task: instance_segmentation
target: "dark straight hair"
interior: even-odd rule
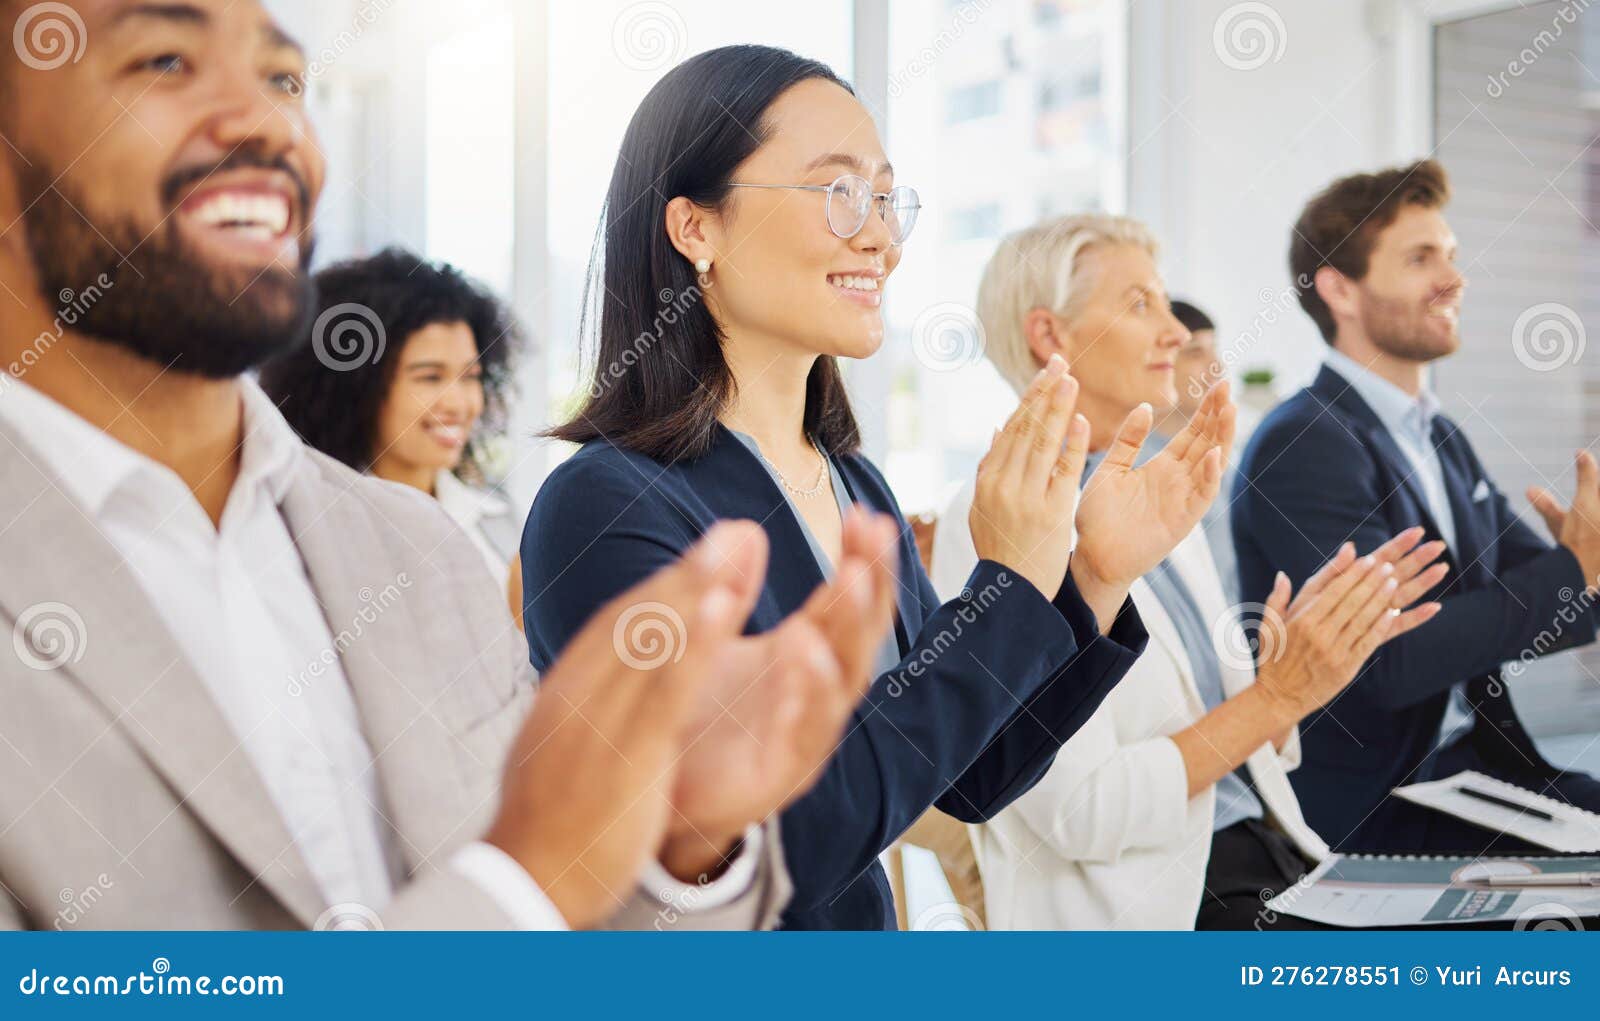
[[[782,49],[739,44],[708,51],[679,64],[653,87],[630,121],[613,172],[585,285],[580,336],[590,336],[595,302],[600,312],[592,381],[581,410],[545,436],[581,443],[600,438],[667,463],[704,454],[711,444],[719,414],[736,386],[723,351],[725,336],[707,306],[694,267],[672,246],[665,229],[665,206],[679,195],[708,208],[725,207],[734,171],[769,137],[766,110],[785,90],[803,81],[820,78],[853,92],[828,66]],[[841,454],[859,449],[859,434],[835,357],[819,356],[807,379],[804,432],[827,452]]]

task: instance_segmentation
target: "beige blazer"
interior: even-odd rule
[[[115,550],[66,497],[20,435],[0,427],[0,774],[0,928],[246,929],[312,927],[328,908],[258,776],[207,689]],[[497,904],[471,881],[442,866],[456,849],[482,836],[495,810],[503,761],[535,694],[525,641],[509,624],[502,595],[484,570],[480,554],[432,499],[360,475],[308,448],[281,507],[333,635],[363,616],[360,592],[383,591],[404,570],[416,582],[341,651],[403,862],[395,899],[380,915],[388,928],[495,929],[512,925]],[[687,915],[642,890],[611,922],[623,928],[748,928],[774,925],[790,889],[774,827],[750,891],[729,905]],[[80,620],[84,640],[54,669],[35,669],[16,648],[19,615],[48,602],[64,605]]]
[[[1130,592],[1150,636],[1147,649],[1090,720],[1062,748],[1050,770],[1037,785],[985,825],[971,828],[985,887],[990,927],[997,929],[1186,929],[1193,928],[1211,848],[1215,788],[1189,798],[1186,769],[1171,735],[1191,725],[1206,712],[1177,628],[1143,579]],[[1217,644],[1225,694],[1230,697],[1255,682],[1246,637],[1224,592],[1203,528],[1197,527],[1171,554],[1170,560],[1193,594]],[[1327,854],[1327,847],[1305,822],[1286,773],[1300,762],[1297,730],[1280,752],[1267,742],[1245,764],[1272,823],[1284,831],[1311,862]],[[941,593],[960,584],[976,561],[967,523],[971,486],[956,497],[935,539],[933,579]]]

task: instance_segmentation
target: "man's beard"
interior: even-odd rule
[[[1453,353],[1459,347],[1459,336],[1454,328],[1446,337],[1430,331],[1427,314],[1404,302],[1380,297],[1367,290],[1361,316],[1364,330],[1374,346],[1386,354],[1412,362],[1430,362]]]
[[[183,241],[171,216],[148,237],[129,219],[88,222],[80,211],[94,206],[37,160],[21,171],[24,199],[32,202],[23,217],[28,247],[46,301],[98,287],[97,301],[86,306],[72,328],[81,334],[118,347],[170,370],[216,379],[233,378],[296,346],[306,338],[315,302],[315,285],[308,271],[313,244],[308,237],[301,247],[301,265],[292,272],[275,265],[266,269],[216,268]],[[102,273],[112,286],[100,283]]]

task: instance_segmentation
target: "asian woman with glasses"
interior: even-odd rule
[[[585,405],[550,435],[583,445],[549,477],[534,504],[523,538],[525,625],[535,667],[549,663],[596,608],[680,553],[718,519],[754,518],[770,537],[770,565],[747,630],[762,633],[802,605],[838,562],[890,528],[898,532],[893,570],[858,588],[864,602],[892,600],[896,628],[878,655],[878,676],[816,786],[785,808],[780,829],[795,893],[783,921],[792,928],[887,928],[896,916],[878,855],[932,804],[965,822],[985,820],[1027,790],[1135,660],[1147,637],[1126,593],[1195,524],[1219,485],[1220,445],[1231,430],[1232,409],[1218,393],[1166,453],[1134,471],[1130,457],[1151,424],[1147,407],[1123,427],[1129,458],[1096,493],[1122,527],[1082,529],[1068,569],[1088,423],[1073,413],[1078,386],[1058,359],[1041,371],[980,467],[972,523],[980,559],[959,599],[940,605],[919,563],[910,530],[881,474],[864,456],[837,360],[869,357],[883,344],[883,292],[916,222],[917,192],[897,184],[869,114],[831,69],[782,50],[741,45],[700,54],[668,73],[647,96],[628,127],[611,181],[590,290],[599,307],[594,377]],[[644,605],[615,636],[619,656],[667,656],[682,641],[683,623]],[[712,868],[741,835],[700,828],[702,859]],[[680,769],[716,769],[692,748]]]

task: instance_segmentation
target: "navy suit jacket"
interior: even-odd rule
[[[1514,513],[1455,424],[1440,414],[1432,429],[1456,525],[1457,547],[1446,554],[1451,573],[1425,599],[1442,601],[1442,612],[1426,625],[1380,648],[1345,693],[1302,725],[1303,765],[1290,775],[1307,819],[1332,846],[1352,851],[1422,847],[1431,812],[1377,809],[1394,786],[1448,776],[1461,766],[1461,757],[1435,747],[1452,685],[1463,681],[1476,710],[1472,731],[1450,747],[1468,745],[1474,763],[1515,778],[1553,774],[1514,715],[1501,675],[1501,664],[1593,641],[1595,624],[1578,561],[1570,551],[1541,539]],[[1232,523],[1243,599],[1263,602],[1280,568],[1298,586],[1348,540],[1363,554],[1410,526],[1423,525],[1427,541],[1442,538],[1412,466],[1377,415],[1340,374],[1325,366],[1313,383],[1272,411],[1253,436],[1242,458],[1233,495]]]
[[[984,821],[1031,787],[1051,765],[1057,748],[1085,722],[1143,649],[1148,636],[1129,602],[1105,637],[1069,579],[1053,600],[992,560],[975,567],[963,598],[941,605],[919,562],[913,537],[884,479],[865,458],[852,454],[835,459],[851,499],[899,521],[897,638],[903,661],[875,681],[816,786],[782,813],[781,834],[796,893],[783,918],[787,928],[894,928],[893,900],[877,857],[932,804],[963,821]],[[598,440],[589,443],[551,474],[533,504],[522,543],[526,630],[534,666],[543,670],[598,606],[676,558],[718,519],[741,518],[761,522],[771,540],[770,570],[746,633],[770,630],[799,607],[823,578],[793,511],[756,456],[720,425],[708,454],[668,465]]]

